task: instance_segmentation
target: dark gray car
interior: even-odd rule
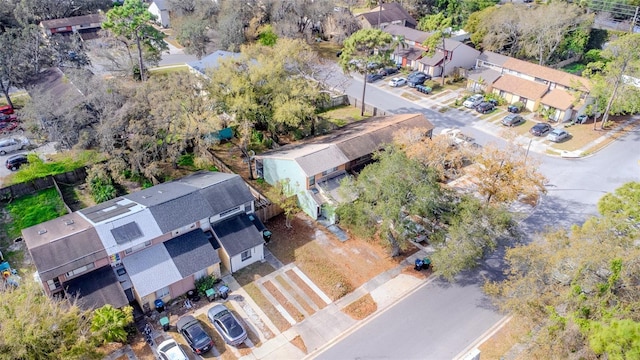
[[[194,352],[199,355],[206,353],[213,347],[213,342],[210,336],[205,332],[200,323],[196,318],[190,315],[186,315],[179,319],[176,325],[177,329]]]
[[[510,114],[508,115],[502,119],[501,123],[506,126],[510,126],[510,127],[519,125],[525,122],[525,120],[522,116],[515,114]]]
[[[223,305],[219,304],[208,310],[207,316],[215,328],[227,344],[235,346],[244,342],[247,338],[247,333],[246,331],[228,308]]]

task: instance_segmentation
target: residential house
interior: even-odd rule
[[[433,77],[441,76],[444,68],[445,75],[449,75],[456,70],[456,68],[470,69],[476,64],[476,60],[481,52],[459,41],[448,38],[444,40],[443,46],[437,49],[432,56],[427,56],[428,48],[422,44],[433,34],[396,25],[389,25],[382,30],[392,35],[397,39],[400,38],[404,39],[404,45],[400,45],[392,55],[393,59],[397,64],[427,73]]]
[[[97,33],[101,28],[103,20],[102,14],[90,14],[88,15],[78,16],[58,19],[46,20],[41,21],[39,25],[42,29],[46,37],[54,34],[69,35],[75,33],[79,33],[84,40],[92,39],[97,37]]]
[[[155,21],[163,27],[166,28],[170,27],[170,19],[169,8],[165,0],[153,0],[149,6],[148,10],[151,14],[155,16]]]
[[[362,28],[378,28],[383,29],[390,25],[398,25],[411,28],[415,28],[417,25],[417,21],[403,8],[401,4],[393,2],[395,3],[384,3],[364,13],[357,14],[356,17],[361,24]]]
[[[207,76],[206,73],[208,69],[214,69],[218,67],[221,60],[229,58],[239,58],[241,54],[239,53],[225,51],[221,50],[218,50],[208,55],[199,60],[187,63],[189,70],[193,73],[197,75]]]
[[[357,172],[372,161],[372,154],[392,142],[395,133],[418,129],[424,129],[424,135],[430,137],[434,126],[421,114],[402,114],[393,116],[377,117],[348,124],[332,133],[309,140],[287,145],[271,151],[255,156],[255,168],[258,177],[273,185],[281,181],[288,181],[290,193],[297,195],[300,208],[314,219],[322,218],[335,222],[333,210],[341,200],[338,190],[340,180],[350,173]]]
[[[253,196],[245,183],[238,175],[212,172],[202,172],[171,182],[165,183],[108,201],[23,230],[23,235],[46,292],[50,295],[77,294],[85,307],[98,307],[108,303],[118,307],[136,301],[146,312],[154,307],[156,298],[166,301],[181,295],[194,288],[196,279],[211,275],[221,277],[220,263],[231,273],[264,258],[264,226],[254,214]]]
[[[558,70],[491,52],[486,50],[477,59],[475,69],[467,73],[468,80],[467,89],[476,92],[483,91],[489,93],[494,93],[502,97],[509,103],[521,102],[527,110],[534,111],[543,110],[549,114],[549,119],[556,121],[566,121],[581,113],[588,104],[591,85],[588,79]]]

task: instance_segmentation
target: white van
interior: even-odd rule
[[[27,138],[7,138],[5,139],[0,139],[0,155],[4,155],[10,152],[21,150],[29,145],[29,142]]]

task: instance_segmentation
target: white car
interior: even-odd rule
[[[407,84],[407,80],[408,79],[400,77],[402,78],[394,78],[389,81],[389,86],[394,87],[399,87]]]
[[[162,360],[189,360],[189,359],[178,343],[175,340],[171,339],[163,342],[158,346],[158,352]]]
[[[474,139],[464,134],[458,129],[450,129],[446,128],[448,129],[444,129],[439,133],[443,136],[446,136],[448,141],[451,146],[460,146],[458,145],[467,146],[474,146]]]
[[[463,104],[466,108],[474,108],[482,102],[484,101],[484,96],[481,94],[476,94],[471,96],[464,101]]]

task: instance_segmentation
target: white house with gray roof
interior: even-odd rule
[[[421,114],[401,114],[392,116],[376,117],[351,123],[330,134],[297,143],[287,145],[271,151],[255,156],[255,167],[258,177],[273,185],[285,180],[289,185],[289,192],[296,195],[300,206],[304,212],[314,219],[324,218],[330,221],[335,221],[333,209],[342,200],[338,191],[339,181],[350,173],[355,173],[372,161],[372,154],[392,142],[394,133],[417,129],[424,129],[424,136],[430,137],[434,126]]]
[[[153,309],[156,298],[167,301],[193,289],[196,280],[205,276],[221,276],[220,263],[232,273],[264,258],[264,226],[254,214],[254,199],[245,182],[238,175],[213,172],[200,172],[176,181],[165,183],[108,201],[23,230],[23,237],[32,256],[44,288],[49,295],[73,293],[79,295],[86,307],[97,307],[107,304],[119,307],[135,301],[146,311]]]

